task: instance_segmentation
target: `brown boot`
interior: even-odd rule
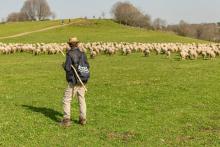
[[[70,127],[71,125],[71,120],[68,118],[64,118],[59,124],[64,127]]]
[[[79,124],[84,125],[86,124],[86,119],[79,117]]]

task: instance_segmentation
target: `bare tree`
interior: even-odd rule
[[[7,18],[7,22],[13,22],[18,21],[18,13],[14,12],[10,14],[9,14]]]
[[[22,6],[21,12],[26,14],[28,16],[29,20],[43,20],[51,16],[52,14],[52,13],[48,4],[46,0],[26,0],[24,3],[23,8]]]
[[[126,25],[142,27],[149,27],[150,25],[150,17],[148,15],[144,15],[140,10],[128,2],[117,2],[117,3],[113,5],[111,12],[113,15],[116,21],[118,21],[118,22]]]
[[[182,19],[179,23],[178,32],[177,33],[182,36],[187,36],[187,34],[188,34],[190,30],[189,29],[190,27],[188,23],[183,20]]]
[[[52,14],[52,13],[48,4],[46,0],[36,0],[37,2],[37,6],[36,4],[37,10],[37,14],[38,20],[43,20],[51,16]]]
[[[29,20],[36,20],[36,11],[35,4],[35,0],[29,0],[25,1],[25,2],[21,10],[21,12],[26,14],[27,15]]]
[[[215,41],[216,39],[215,40],[217,33],[217,25],[215,24],[203,24],[203,30],[201,35],[200,38],[206,40],[211,41]]]
[[[9,14],[7,18],[7,21],[10,22],[20,21],[24,21],[28,20],[28,16],[24,13],[20,12],[14,12],[10,14]]]
[[[156,18],[153,22],[153,24],[152,24],[154,29],[157,30],[162,30],[166,28],[166,21],[160,18]]]

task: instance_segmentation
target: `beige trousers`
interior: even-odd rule
[[[76,96],[78,100],[79,106],[79,113],[80,113],[79,117],[82,119],[86,119],[86,107],[85,96],[84,98],[85,94],[85,89],[80,85],[76,85],[74,86],[70,83],[69,83],[67,88],[66,88],[63,100],[64,117],[65,118],[66,118],[70,119],[71,115],[71,105],[72,97],[75,97]]]

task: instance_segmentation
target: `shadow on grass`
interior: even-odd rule
[[[59,116],[63,116],[63,114],[59,112],[49,108],[41,107],[37,107],[25,105],[22,105],[22,107],[23,107],[34,112],[37,112],[42,114],[47,117],[56,122],[60,121]]]

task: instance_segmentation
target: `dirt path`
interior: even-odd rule
[[[79,22],[81,21],[77,21],[72,23],[67,24],[63,24],[49,27],[43,29],[32,31],[21,33],[9,36],[4,37],[0,37],[0,41],[2,39],[8,39],[12,38],[19,37],[27,35],[34,33],[41,32],[49,30],[63,27],[68,26]]]

